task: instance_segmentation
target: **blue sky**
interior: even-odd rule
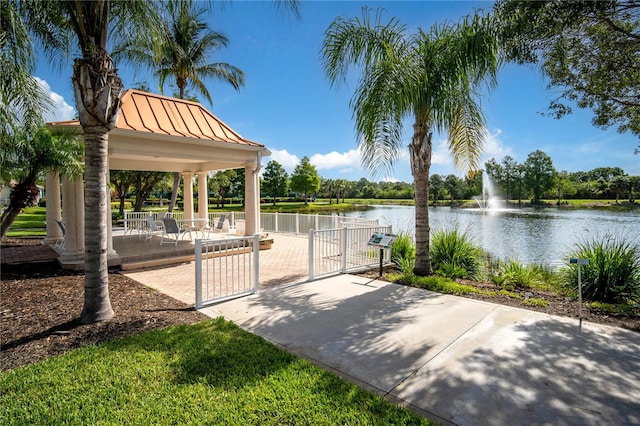
[[[246,138],[264,144],[273,154],[263,162],[273,159],[280,162],[290,173],[303,156],[309,156],[323,178],[331,178],[412,181],[407,155],[397,162],[392,172],[385,175],[372,175],[360,165],[350,103],[358,74],[352,74],[347,85],[332,88],[323,72],[320,51],[326,29],[337,16],[350,17],[361,16],[361,6],[385,8],[384,19],[396,17],[413,31],[420,27],[427,31],[434,22],[456,21],[477,9],[491,10],[491,2],[470,1],[394,1],[372,2],[340,1],[302,1],[299,22],[282,9],[277,9],[272,2],[233,2],[214,8],[209,18],[211,28],[229,37],[229,45],[211,57],[210,62],[226,62],[242,69],[246,75],[246,86],[237,92],[229,85],[213,80],[205,81],[213,100],[213,105],[203,102],[206,107]],[[573,114],[559,120],[541,115],[555,94],[547,90],[544,78],[536,67],[508,65],[500,72],[497,88],[483,98],[482,104],[487,118],[487,136],[483,161],[494,158],[500,161],[506,154],[523,163],[528,154],[539,149],[550,155],[557,170],[587,171],[597,167],[618,166],[630,175],[640,175],[640,155],[633,154],[639,140],[631,134],[618,134],[615,129],[601,130],[591,125],[591,111],[575,109]],[[74,118],[75,110],[71,81],[71,62],[63,67],[52,67],[42,55],[35,74],[50,91],[57,107],[50,120]],[[446,146],[446,134],[434,136],[434,152],[431,173],[465,175],[454,167]],[[126,88],[145,81],[153,92],[157,92],[158,81],[152,74],[134,70],[126,64],[117,64]],[[412,129],[409,121],[403,137],[409,145]],[[167,85],[163,93],[170,96],[174,89]]]

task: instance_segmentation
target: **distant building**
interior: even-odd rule
[[[0,180],[0,206],[5,207],[9,205],[10,199],[10,195],[12,187],[17,183],[14,179],[10,183],[6,183]],[[37,185],[40,191],[36,199],[36,204],[41,198],[45,197],[45,190],[43,186]]]

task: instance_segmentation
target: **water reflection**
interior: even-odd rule
[[[453,209],[446,207],[433,207],[429,209],[431,230],[458,228],[469,233],[476,242],[493,255],[501,259],[513,258],[525,263],[560,264],[577,243],[597,238],[605,238],[609,235],[623,236],[630,241],[640,241],[640,211],[620,212],[612,212],[597,210],[550,210],[517,209],[493,211],[483,211],[479,209]],[[394,232],[404,231],[413,234],[415,227],[414,208],[406,206],[375,206],[376,208],[363,212],[348,213],[347,216],[362,216],[366,218],[379,219],[382,225],[392,225]]]

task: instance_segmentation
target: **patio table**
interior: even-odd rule
[[[148,226],[146,217],[144,218],[127,218],[123,220],[124,226],[124,236],[137,234],[140,239],[145,235],[146,235]]]
[[[182,219],[178,221],[180,225],[190,230],[200,234],[204,240],[204,235],[208,230],[208,224],[209,220],[206,218],[195,218],[193,219]]]

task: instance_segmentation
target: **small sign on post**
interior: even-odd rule
[[[378,233],[374,233],[371,237],[367,244],[368,246],[379,247],[380,249],[380,257],[379,276],[381,277],[383,273],[383,267],[384,249],[390,248],[397,235],[396,234]]]
[[[581,265],[589,265],[589,259],[579,258],[570,258],[569,260],[570,264],[578,264],[578,276],[579,298],[579,327],[581,331],[582,319],[582,311],[583,307],[582,300],[582,295],[581,272]]]

